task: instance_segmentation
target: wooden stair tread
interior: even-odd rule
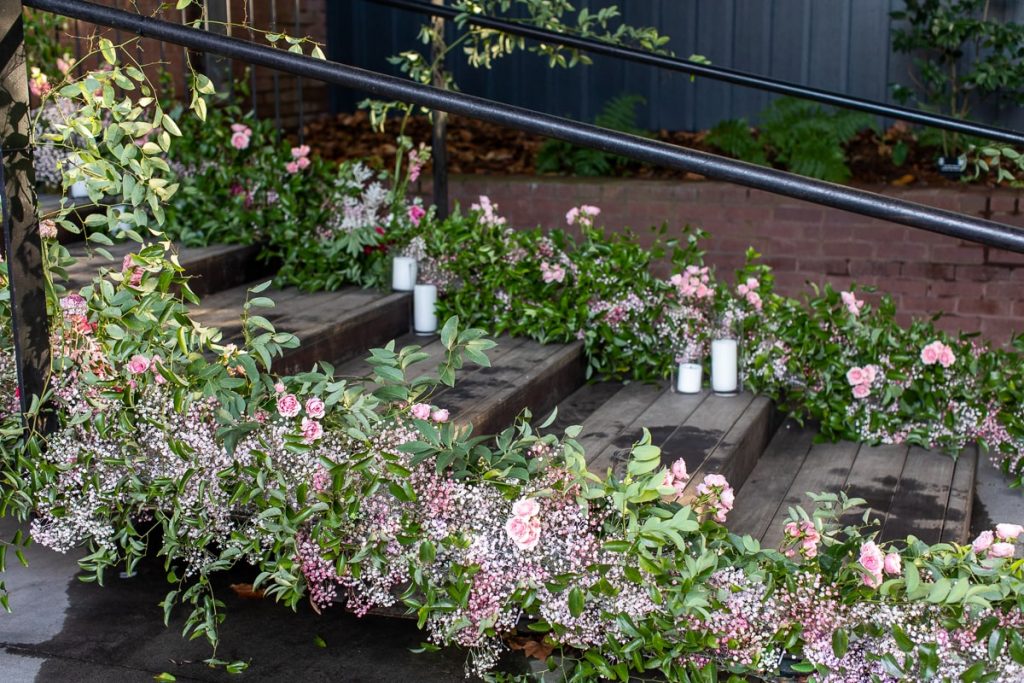
[[[203,247],[175,247],[180,265],[185,269],[185,273],[191,277],[190,286],[197,295],[203,296],[247,283],[269,274],[270,269],[257,259],[261,249],[258,245],[218,245]],[[83,243],[77,243],[69,247],[69,253],[78,260],[68,271],[70,287],[79,288],[88,284],[101,268],[120,269],[124,255],[139,251],[140,244],[130,241],[124,241],[105,248],[116,259],[112,261],[97,254]]]
[[[851,497],[865,498],[872,519],[878,520],[881,541],[899,541],[911,534],[931,545],[940,541],[966,543],[970,530],[970,519],[978,452],[974,446],[964,450],[957,460],[944,453],[903,445],[870,446],[847,441],[812,444],[817,431],[813,425],[802,427],[789,423],[776,436],[737,497],[737,503],[727,525],[737,534],[749,534],[768,547],[777,547],[783,542],[783,529],[791,506],[801,505],[809,511],[814,505],[806,494],[844,491]],[[842,517],[843,524],[859,524],[865,508],[859,508]]]
[[[365,353],[368,348],[380,345],[407,332],[409,328],[411,297],[408,293],[379,292],[351,287],[334,292],[303,292],[295,288],[269,289],[259,294],[275,300],[275,307],[255,309],[251,311],[270,320],[279,331],[295,334],[302,344],[296,349],[287,349],[283,357],[274,361],[274,370],[283,374],[307,370],[318,360],[327,360],[336,364]],[[220,327],[228,341],[241,338],[241,313],[250,287],[258,282],[221,291],[205,298],[200,306],[194,310],[194,318],[203,325]]]
[[[454,420],[462,424],[472,424],[476,434],[494,433],[508,427],[523,409],[528,407],[534,416],[544,416],[563,398],[583,383],[585,370],[582,344],[578,342],[567,344],[543,344],[530,340],[513,340],[508,341],[506,352],[498,356],[491,352],[492,366],[488,368],[477,368],[456,381],[456,386],[439,392],[430,399],[435,404],[450,409]]]

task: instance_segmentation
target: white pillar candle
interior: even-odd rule
[[[695,363],[679,363],[677,370],[677,384],[676,389],[678,393],[685,393],[689,394],[700,393],[702,386],[702,375],[703,369],[701,364]]]
[[[734,339],[717,339],[712,341],[711,350],[711,388],[715,393],[724,394],[735,394],[738,389],[738,342]]]
[[[395,291],[413,291],[416,282],[417,274],[417,259],[410,257],[395,257],[393,260],[393,266],[392,289]]]
[[[437,299],[437,286],[430,284],[416,284],[414,290],[414,331],[418,334],[433,334],[437,329],[436,303]]]
[[[71,185],[70,193],[72,198],[81,199],[89,197],[87,185],[86,181],[77,181]]]

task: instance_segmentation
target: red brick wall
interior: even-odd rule
[[[851,282],[875,286],[893,296],[903,321],[942,312],[947,315],[938,325],[949,330],[979,331],[994,341],[1005,342],[1014,331],[1024,333],[1024,256],[958,240],[725,183],[627,180],[542,179],[464,176],[451,179],[451,198],[466,207],[484,193],[500,205],[500,212],[516,226],[562,227],[567,209],[585,203],[601,207],[600,223],[611,229],[626,226],[644,234],[648,227],[668,220],[671,235],[688,223],[709,232],[707,261],[723,271],[740,266],[747,246],[753,246],[776,271],[778,291],[792,296],[804,292],[808,281],[846,288]],[[884,194],[973,215],[986,215],[995,221],[1024,226],[1024,217],[1018,203],[1019,193],[1012,190],[883,188]],[[420,189],[429,192],[429,180]]]

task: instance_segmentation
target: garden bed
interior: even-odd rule
[[[935,169],[935,148],[919,144],[915,132],[905,125],[897,124],[884,131],[862,130],[845,147],[847,160],[853,174],[852,185],[873,188],[879,185],[952,188],[963,186],[960,182],[947,179]],[[541,175],[557,177],[564,174],[537,173],[537,160],[546,138],[463,117],[453,116],[449,120],[448,139],[449,173],[470,175]],[[377,160],[384,168],[393,168],[397,149],[395,139],[401,129],[401,120],[392,118],[381,132],[373,128],[366,110],[323,117],[305,125],[305,140],[317,153],[330,160],[363,159]],[[704,180],[700,175],[633,162],[616,167],[615,176],[642,179]],[[692,132],[660,130],[651,133],[654,139],[710,153],[723,154],[721,150],[707,143],[707,131]],[[410,118],[404,133],[417,141],[431,140],[431,126],[425,115]],[[905,153],[899,164],[894,163],[893,154],[898,145],[903,145],[896,158]]]

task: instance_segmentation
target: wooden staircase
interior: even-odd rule
[[[734,397],[674,394],[665,384],[585,382],[585,361],[581,342],[543,345],[531,340],[502,336],[489,354],[492,366],[486,369],[469,364],[458,374],[455,388],[444,388],[429,399],[450,411],[454,421],[472,425],[476,434],[495,433],[509,426],[524,408],[540,419],[557,406],[557,418],[547,431],[558,433],[571,424],[583,425],[579,438],[592,472],[624,474],[630,449],[647,427],[666,467],[682,457],[691,475],[690,495],[706,474],[722,473],[738,493],[726,526],[738,534],[749,534],[768,546],[778,546],[790,505],[811,506],[806,493],[845,490],[850,496],[863,497],[880,523],[882,539],[900,539],[910,534],[930,543],[942,541],[967,542],[978,452],[970,448],[955,460],[944,454],[903,446],[866,446],[849,442],[815,443],[816,429],[784,420],[769,400],[746,392]],[[259,310],[280,330],[295,333],[303,343],[274,362],[276,372],[291,373],[309,369],[318,359],[333,363],[339,376],[364,377],[372,371],[365,360],[369,349],[396,339],[397,346],[420,345],[429,358],[409,368],[410,379],[435,371],[445,351],[438,337],[411,334],[411,295],[347,288],[334,292],[305,293],[293,288],[270,289],[260,294],[275,299],[276,308]],[[179,259],[204,301],[194,313],[197,321],[222,328],[226,342],[241,337],[240,316],[248,289],[272,277],[272,268],[257,260],[257,247],[217,246],[179,251]],[[101,265],[120,266],[94,257],[80,261],[70,274],[74,286],[81,286]],[[118,259],[136,245],[122,245],[110,250]]]

